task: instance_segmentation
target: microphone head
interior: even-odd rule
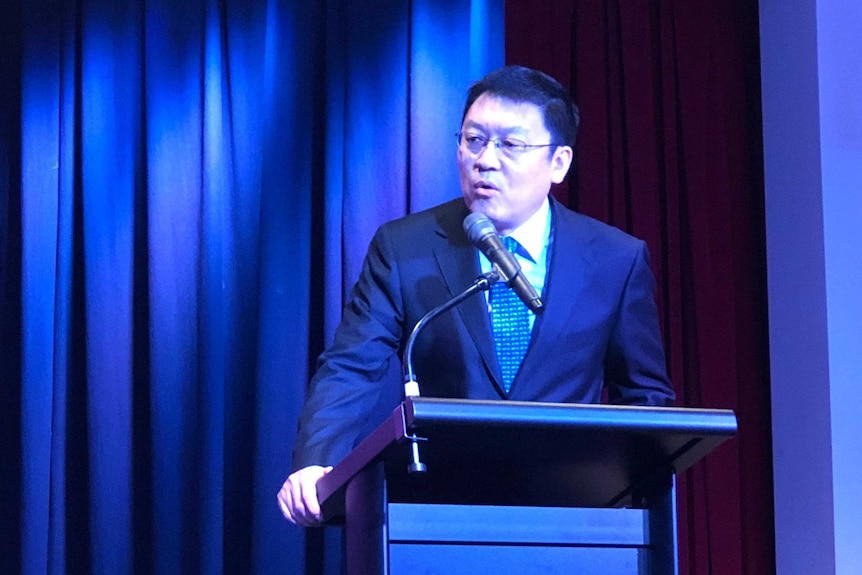
[[[470,214],[464,219],[463,226],[464,230],[472,244],[477,244],[483,238],[490,234],[497,234],[497,229],[484,213],[475,212]]]

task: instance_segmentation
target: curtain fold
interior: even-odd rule
[[[502,0],[319,2],[211,0],[15,0],[3,4],[2,115],[0,119],[0,291],[3,454],[0,566],[4,572],[338,573],[341,559],[338,530],[306,533],[282,519],[274,497],[288,471],[298,413],[315,359],[331,337],[373,231],[380,223],[459,195],[453,135],[468,84],[502,62]]]

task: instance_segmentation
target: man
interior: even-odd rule
[[[551,77],[530,68],[506,67],[489,74],[469,90],[459,134],[457,156],[463,197],[383,225],[375,236],[331,347],[322,354],[300,422],[294,457],[295,472],[288,477],[277,497],[284,517],[302,526],[316,525],[321,518],[315,483],[349,452],[385,384],[389,361],[399,356],[414,325],[426,313],[464,290],[491,265],[469,241],[461,223],[472,211],[486,214],[502,237],[517,240],[512,249],[525,275],[545,304],[544,314],[524,319],[528,347],[510,361],[498,315],[507,289],[500,281],[487,297],[475,296],[429,323],[415,343],[413,364],[424,396],[585,403],[601,402],[603,387],[614,404],[668,405],[675,397],[667,377],[654,299],[654,284],[645,243],[616,229],[569,210],[549,198],[550,185],[562,182],[571,166],[579,119],[577,109],[566,91]]]

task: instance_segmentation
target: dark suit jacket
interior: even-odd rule
[[[415,342],[413,366],[423,396],[584,403],[599,403],[606,385],[611,403],[667,405],[674,397],[667,375],[654,298],[654,281],[645,244],[619,230],[568,209],[552,200],[552,229],[545,288],[541,295],[546,311],[535,320],[530,346],[507,397],[503,389],[484,295],[478,294],[428,323]],[[461,198],[383,225],[372,240],[361,273],[330,348],[321,355],[300,422],[293,463],[295,469],[314,464],[334,464],[349,452],[385,385],[400,385],[387,377],[390,360],[399,361],[411,329],[430,310],[466,289],[481,274],[476,250],[461,227],[468,210]]]

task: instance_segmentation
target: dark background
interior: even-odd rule
[[[739,435],[680,479],[680,544],[682,573],[759,574],[774,572],[757,5],[743,0],[671,2],[584,1],[310,2],[11,0],[0,5],[0,381],[0,498],[0,568],[12,572],[187,572],[336,573],[341,559],[336,529],[304,532],[281,519],[274,497],[288,471],[296,417],[315,358],[329,340],[371,235],[378,224],[458,195],[453,136],[469,83],[504,62],[541,68],[571,87],[584,117],[573,174],[553,193],[566,204],[646,239],[652,255],[669,366],[680,406],[732,408],[739,418]]]

